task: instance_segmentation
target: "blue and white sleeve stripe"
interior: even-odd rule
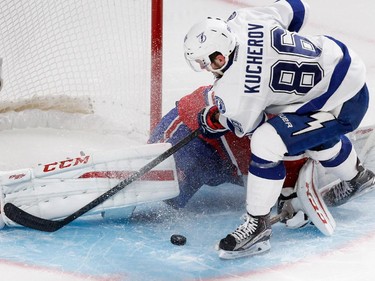
[[[312,100],[301,107],[295,112],[298,114],[304,114],[308,112],[311,112],[320,110],[332,96],[340,86],[348,71],[351,63],[351,57],[349,53],[348,48],[341,42],[331,37],[326,36],[337,44],[341,48],[343,55],[342,59],[338,63],[335,67],[327,91],[318,97]]]
[[[291,7],[293,11],[293,18],[289,25],[288,30],[294,32],[298,32],[302,27],[307,17],[307,13],[306,8],[303,2],[299,0],[286,0],[286,1]]]

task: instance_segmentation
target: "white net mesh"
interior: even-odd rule
[[[0,55],[3,59],[3,72],[4,86],[0,94],[0,117],[18,116],[11,111],[23,111],[32,109],[45,110],[53,110],[83,114],[94,113],[96,121],[98,116],[113,125],[113,129],[133,130],[148,133],[150,105],[149,98],[150,86],[151,5],[150,0],[55,0],[51,1],[39,0],[1,0],[0,5]],[[84,118],[89,124],[84,125],[97,129],[98,124],[92,123]],[[80,118],[76,116],[71,121],[76,125]],[[40,112],[34,118],[41,118]],[[41,120],[41,124],[45,124],[45,120]]]

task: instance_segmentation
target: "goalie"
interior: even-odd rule
[[[250,138],[242,138],[236,137],[234,133],[229,131],[218,138],[208,138],[202,135],[192,141],[184,147],[174,154],[180,191],[179,195],[164,202],[177,209],[185,207],[197,191],[204,185],[213,186],[217,186],[224,183],[229,183],[245,187],[250,157]],[[182,138],[199,127],[198,119],[193,117],[198,115],[204,107],[213,104],[214,97],[211,91],[211,86],[201,86],[190,94],[185,96],[176,102],[176,106],[165,115],[150,135],[149,143],[159,143],[168,142],[174,145]],[[286,171],[286,177],[283,190],[280,196],[278,210],[280,212],[285,201],[290,200],[295,197],[294,187],[298,177],[300,169],[305,163],[307,159],[302,155],[298,157],[291,157],[285,161]],[[301,211],[297,210],[294,214],[289,214],[289,220],[283,220],[288,228],[297,228],[306,225],[309,221],[308,217]]]
[[[225,183],[231,183],[236,185],[245,186],[247,172],[250,155],[250,138],[238,138],[231,132],[227,132],[222,137],[213,139],[201,135],[174,154],[180,191],[179,196],[165,201],[168,204],[175,208],[180,208],[185,207],[188,202],[193,196],[203,185],[216,186]],[[153,131],[150,136],[149,143],[159,143],[168,142],[173,145],[179,141],[180,139],[199,127],[198,120],[195,116],[205,107],[213,104],[213,95],[210,90],[212,86],[202,86],[179,100],[174,108],[167,113]],[[306,160],[303,156],[285,162],[288,171],[284,187],[293,187],[297,179],[299,170]]]
[[[4,172],[0,175],[1,207],[1,225],[13,226],[17,225],[4,214],[3,208],[5,204],[9,202],[38,217],[49,219],[57,219],[66,217],[111,188],[130,175],[132,170],[137,170],[198,127],[198,120],[190,117],[197,114],[207,105],[213,103],[213,97],[210,91],[210,85],[197,88],[193,93],[182,98],[170,112],[163,117],[161,121],[152,133],[148,145],[141,146],[137,149],[131,148],[126,150],[91,154],[82,153],[78,156],[43,165],[34,169],[26,169]],[[229,131],[219,139],[211,139],[201,136],[195,139],[174,154],[174,159],[170,157],[161,163],[158,170],[153,172],[158,175],[158,179],[154,180],[150,177],[134,183],[93,210],[90,214],[108,217],[123,218],[129,216],[138,204],[164,200],[168,204],[177,209],[185,207],[194,194],[204,185],[216,186],[225,183],[231,183],[245,187],[248,163],[250,155],[250,140],[246,138],[239,138]],[[299,170],[307,159],[301,157],[292,161],[286,161],[287,175],[285,183],[285,187],[293,187],[297,179]]]
[[[208,138],[202,135],[192,141],[180,150],[174,154],[180,191],[179,195],[164,202],[177,209],[185,207],[193,196],[203,185],[216,186],[225,183],[230,183],[246,187],[246,180],[250,158],[250,138],[239,138],[229,130],[219,138]],[[167,142],[173,145],[190,132],[199,127],[197,115],[207,106],[213,105],[214,97],[210,86],[202,86],[176,102],[176,106],[166,114],[152,132],[148,143],[160,143]],[[290,157],[285,159],[286,177],[278,202],[277,210],[279,214],[285,202],[294,199],[296,195],[295,186],[302,166],[306,163],[307,159],[304,155],[297,157]],[[323,198],[329,206],[333,207],[341,205],[352,199],[349,192],[345,188],[345,182],[337,182],[337,178],[333,178],[332,175],[325,175],[327,182],[320,182],[325,185],[323,192]],[[294,212],[288,215],[288,219],[283,220],[288,228],[296,228],[306,225],[310,220],[300,206],[295,206],[298,210],[288,210]],[[366,138],[373,133],[372,129],[358,130],[358,135],[354,135],[355,139]],[[336,184],[325,184],[335,182]],[[319,229],[324,233],[324,229]]]

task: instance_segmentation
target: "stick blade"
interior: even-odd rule
[[[47,232],[54,232],[61,228],[65,225],[64,220],[57,221],[49,220],[44,219],[33,215],[28,213],[11,203],[6,203],[4,206],[4,212],[7,217],[13,221],[23,226],[31,228],[37,230]]]

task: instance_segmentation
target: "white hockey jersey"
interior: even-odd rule
[[[251,133],[263,120],[264,112],[274,114],[289,112],[295,112],[301,114],[317,111],[331,111],[355,95],[365,85],[365,67],[358,55],[337,40],[328,36],[303,36],[297,33],[305,23],[308,12],[308,6],[300,0],[281,0],[267,7],[247,8],[235,11],[228,20],[228,25],[237,36],[238,44],[233,60],[229,68],[225,71],[224,76],[216,81],[213,89],[221,115],[220,122],[233,130],[240,137]]]

